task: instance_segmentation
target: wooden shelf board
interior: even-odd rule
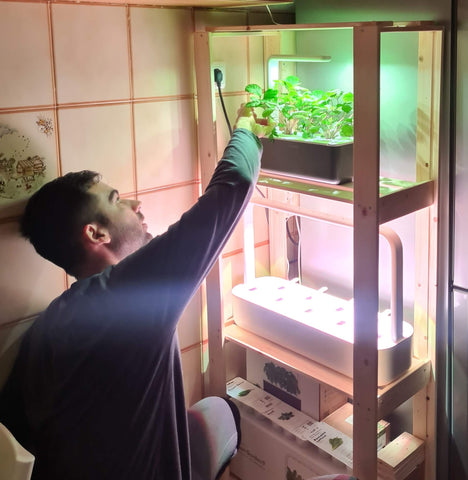
[[[258,185],[307,195],[329,198],[348,203],[352,203],[353,199],[353,194],[352,183],[343,184],[339,185],[335,185],[317,182],[305,179],[300,179],[277,174],[265,173],[261,172],[258,181]]]
[[[260,353],[287,366],[295,369],[313,378],[319,382],[333,387],[343,392],[351,398],[353,397],[353,379],[288,349],[232,324],[225,327],[224,333],[227,340]],[[392,383],[378,388],[377,394],[378,412],[378,419],[382,418],[406,400],[410,398],[424,387],[429,380],[430,372],[430,360],[421,360],[413,358],[412,365],[410,369]]]
[[[241,35],[252,31],[259,32],[278,31],[283,30],[294,31],[307,30],[330,29],[349,29],[355,27],[370,25],[378,25],[381,32],[418,31],[439,31],[443,29],[443,26],[434,23],[430,21],[401,22],[383,21],[379,22],[371,21],[365,22],[352,22],[330,23],[308,24],[293,24],[271,25],[251,25],[207,27],[206,30],[213,33],[229,33]],[[291,3],[289,2],[277,2],[280,3]],[[264,4],[273,2],[262,2]]]
[[[432,204],[434,200],[434,181],[414,182],[381,177],[380,181],[379,222],[382,224],[401,216],[411,213]],[[301,194],[326,198],[347,203],[353,203],[353,182],[338,185],[334,185],[303,179],[299,179],[282,175],[261,172],[258,181],[258,185],[266,187],[288,191]]]
[[[52,0],[61,3],[99,4],[112,5],[123,5],[146,6],[160,6],[179,7],[222,8],[243,7],[247,7],[280,4],[289,4],[293,3],[292,0],[270,0],[266,1],[258,0]]]

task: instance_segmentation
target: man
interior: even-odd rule
[[[53,302],[26,334],[16,363],[1,397],[0,419],[22,444],[36,456],[33,480],[188,480],[192,478],[211,480],[235,451],[231,437],[225,444],[206,448],[206,440],[189,439],[176,328],[179,317],[209,271],[239,219],[252,193],[258,174],[261,144],[252,132],[255,122],[252,115],[239,119],[232,138],[203,196],[164,234],[154,238],[149,234],[138,201],[121,199],[117,190],[101,182],[98,174],[88,171],[66,175],[47,184],[32,196],[25,210],[21,228],[38,252],[77,278],[77,282]],[[211,411],[205,404],[195,410],[190,421],[195,435],[202,435],[212,410],[214,420],[227,412],[232,415],[224,400],[217,399]],[[193,453],[191,467],[189,443],[208,455],[219,452],[219,458],[200,459]],[[219,419],[217,435],[223,432],[223,419]]]

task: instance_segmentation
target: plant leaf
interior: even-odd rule
[[[256,84],[250,84],[245,87],[245,91],[252,94],[257,96],[260,97],[262,96],[262,90],[260,86]]]
[[[264,100],[276,100],[278,96],[278,90],[270,88],[265,91],[263,97]]]
[[[265,118],[266,118],[270,117],[272,113],[273,113],[275,109],[271,108],[266,108],[262,113],[262,117]]]
[[[340,132],[341,136],[348,137],[352,137],[354,134],[354,130],[352,125],[348,124],[345,124],[341,127]]]
[[[301,83],[300,79],[296,76],[292,75],[289,76],[288,75],[284,81],[289,83],[293,85],[297,85]]]
[[[344,105],[341,105],[342,110],[346,113],[350,113],[352,111],[353,107],[351,105],[347,104],[342,104]]]
[[[248,102],[246,102],[245,107],[259,107],[261,105],[261,101],[257,99],[255,99]]]

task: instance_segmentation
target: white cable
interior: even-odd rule
[[[265,5],[266,8],[268,12],[271,19],[272,23],[276,25],[280,25],[280,23],[276,22],[273,17],[272,13],[269,7],[269,5]]]

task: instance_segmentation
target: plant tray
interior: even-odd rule
[[[255,334],[285,347],[316,362],[320,363],[349,377],[353,377],[354,308],[352,300],[346,300],[293,282],[275,277],[259,277],[246,284],[239,284],[232,289],[234,321],[240,327]],[[386,385],[400,376],[411,366],[413,328],[408,322],[403,322],[403,337],[395,343],[391,336],[391,318],[389,310],[378,314],[378,386]]]
[[[331,144],[316,143],[308,141],[277,138],[273,140],[262,138],[263,149],[262,168],[265,172],[271,172],[333,184],[339,184],[352,180],[353,174],[353,143]]]

